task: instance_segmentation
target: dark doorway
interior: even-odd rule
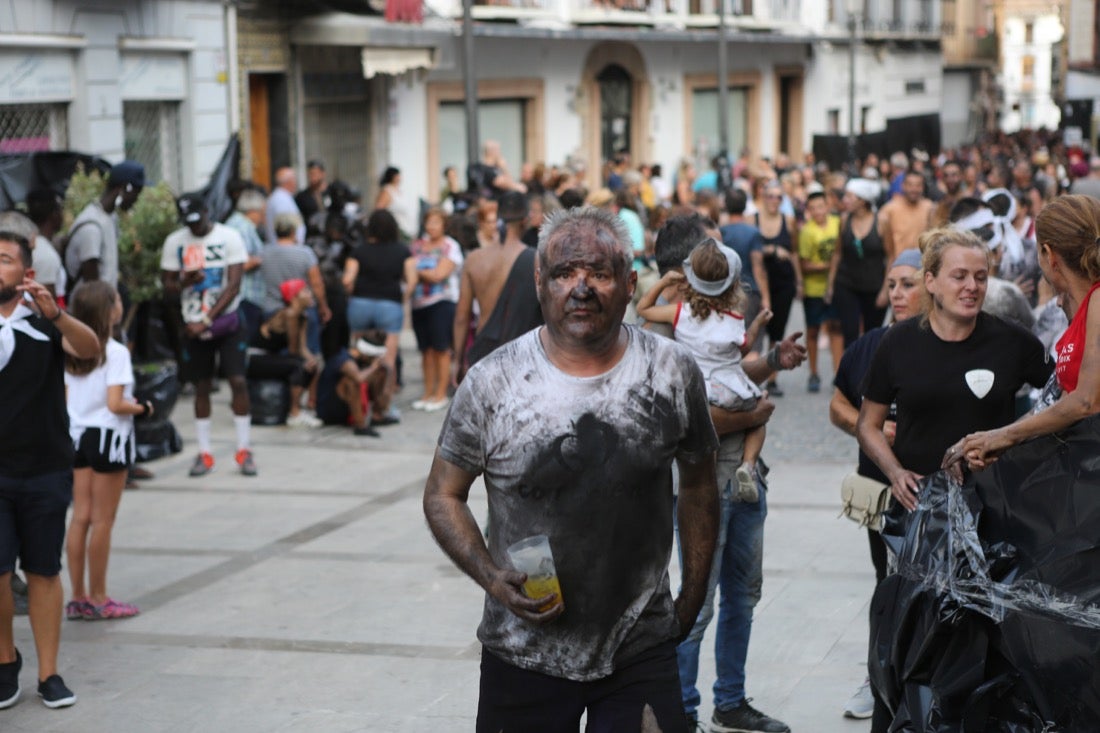
[[[286,74],[249,74],[249,115],[251,174],[252,180],[270,189],[274,172],[280,168],[291,164],[289,120],[289,100]]]
[[[613,64],[604,68],[596,78],[599,88],[600,97],[601,153],[603,160],[611,160],[616,153],[629,150],[631,138],[632,78],[622,66]]]

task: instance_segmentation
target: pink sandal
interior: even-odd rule
[[[135,604],[121,603],[109,598],[102,605],[95,605],[88,600],[84,615],[84,620],[101,620],[126,618],[135,616],[140,613],[140,610]]]

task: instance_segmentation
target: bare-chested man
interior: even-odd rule
[[[902,183],[902,192],[900,196],[896,196],[883,206],[879,214],[880,223],[882,227],[887,262],[892,262],[901,251],[918,247],[917,241],[920,234],[929,228],[934,205],[924,194],[924,178],[919,172],[911,170],[906,173]]]
[[[460,382],[468,368],[496,348],[543,323],[534,280],[534,250],[526,246],[521,239],[526,226],[528,202],[524,194],[514,191],[505,193],[500,199],[499,216],[506,222],[505,242],[480,248],[471,252],[464,263],[453,329],[455,383]],[[469,331],[475,301],[478,307],[479,319],[474,340],[467,351]]]

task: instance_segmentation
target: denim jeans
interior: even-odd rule
[[[757,481],[760,497],[758,503],[740,503],[733,500],[736,491],[733,479],[726,479],[720,487],[720,519],[719,534],[704,604],[689,635],[677,648],[682,699],[686,715],[695,716],[702,697],[696,687],[701,642],[705,632],[714,615],[714,599],[716,587],[720,593],[715,649],[717,678],[713,690],[715,709],[727,710],[737,707],[745,698],[745,667],[754,609],[761,597],[762,581],[763,531],[767,510],[766,484],[758,474]],[[677,531],[677,546],[679,551],[679,535]]]

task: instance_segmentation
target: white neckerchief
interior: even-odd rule
[[[0,317],[0,372],[6,367],[15,351],[15,331],[19,331],[38,341],[49,341],[49,337],[32,327],[25,319],[35,315],[31,309],[20,303],[9,318]]]

